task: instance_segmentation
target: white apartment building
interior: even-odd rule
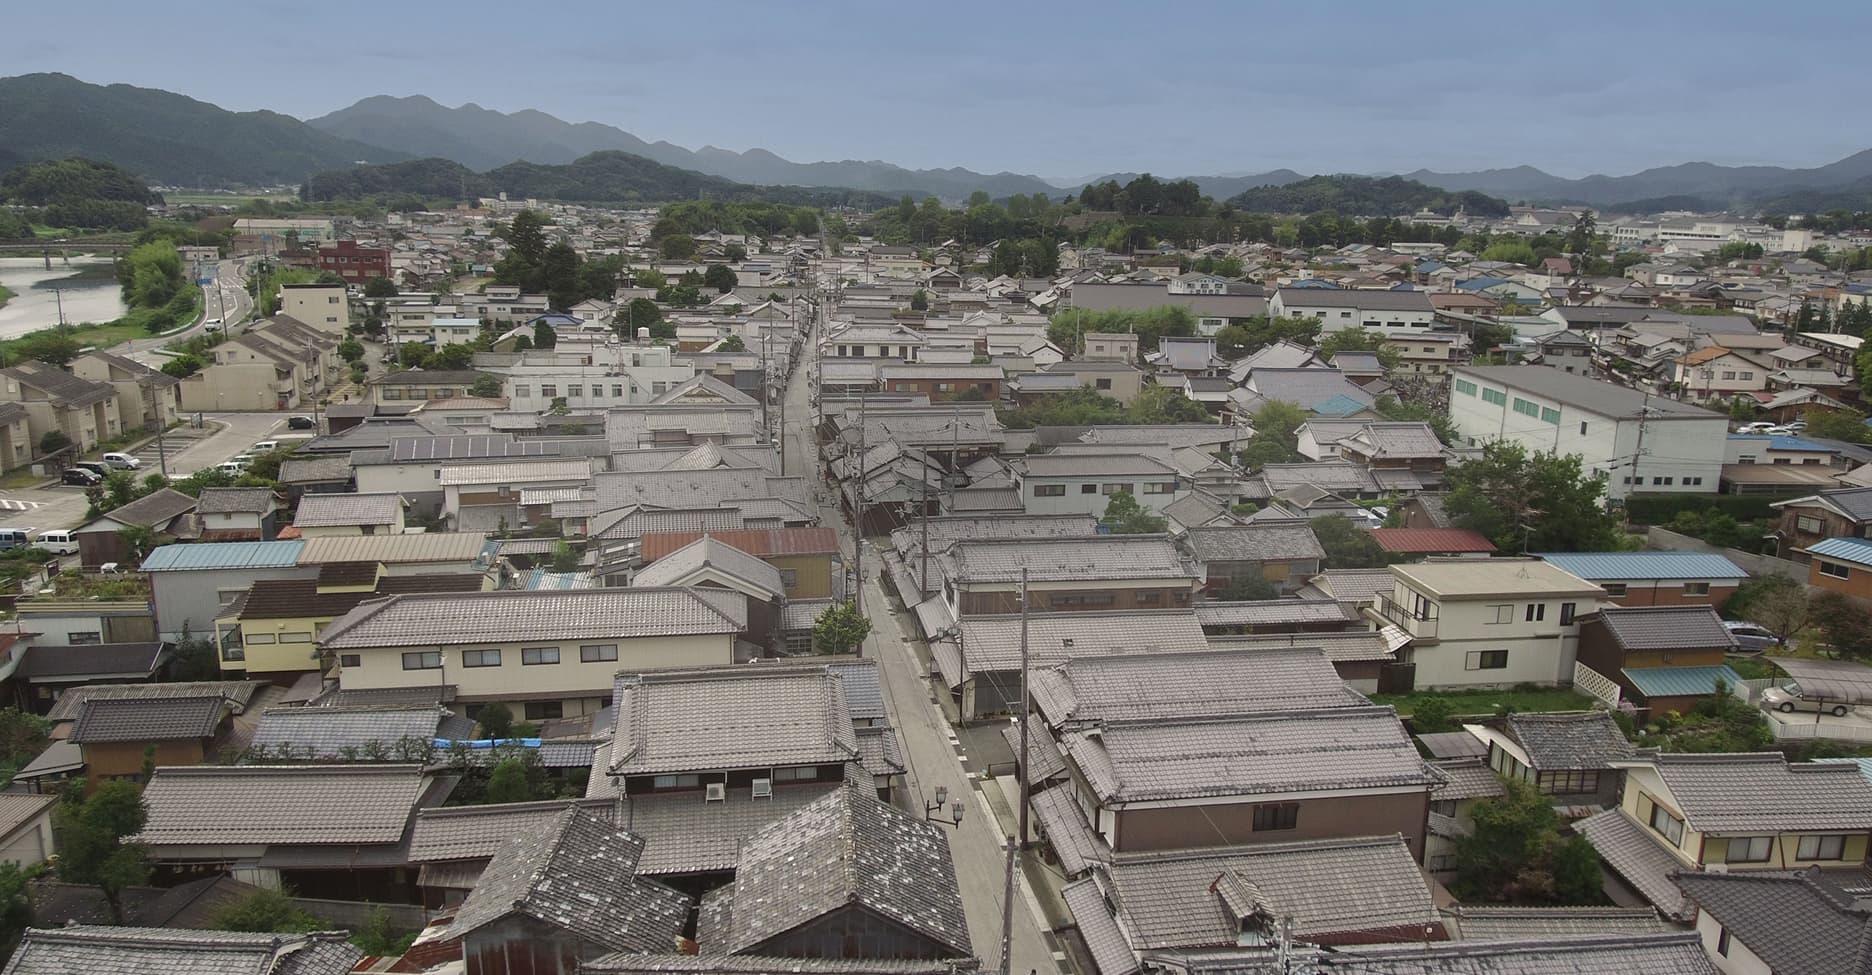
[[[340,284],[285,284],[280,287],[280,300],[279,313],[328,333],[343,332],[351,323],[347,286]]]
[[[1678,493],[1717,493],[1728,433],[1728,416],[1659,396],[1543,366],[1458,366],[1451,370],[1449,413],[1456,430],[1471,446],[1499,440],[1515,441],[1532,451],[1580,455],[1586,472],[1608,474],[1607,496],[1615,501],[1637,492]]]
[[[1039,515],[1080,514],[1102,517],[1113,496],[1125,491],[1133,496],[1144,510],[1160,515],[1165,507],[1188,494],[1190,487],[1173,467],[1147,455],[1131,452],[1104,454],[1039,454],[1026,457],[1017,464],[1016,477],[1026,513]]]
[[[1323,335],[1351,328],[1360,328],[1388,333],[1431,330],[1435,324],[1435,311],[1425,291],[1406,291],[1319,288],[1279,288],[1268,303],[1268,314],[1274,317],[1312,317],[1320,320]]]
[[[555,399],[564,398],[566,407],[575,411],[604,410],[613,407],[647,403],[695,376],[694,363],[674,361],[674,349],[666,345],[593,343],[570,350],[537,350],[511,355],[477,357],[477,362],[504,374],[510,409],[516,412],[539,412],[551,408]]]
[[[1391,594],[1381,594],[1371,612],[1381,622],[1401,627],[1413,637],[1404,661],[1415,666],[1415,688],[1507,688],[1524,682],[1548,686],[1571,683],[1577,649],[1578,617],[1594,612],[1604,590],[1552,564],[1532,559],[1444,559],[1390,567],[1395,583]]]

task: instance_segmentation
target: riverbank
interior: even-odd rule
[[[67,338],[79,348],[90,347],[108,349],[125,342],[156,337],[149,329],[150,320],[165,312],[166,308],[139,308],[130,311],[120,318],[110,322],[56,326],[38,330],[10,339],[0,340],[0,361],[10,364],[19,357],[21,349],[31,350],[34,346],[54,336]],[[192,323],[200,319],[203,298],[199,288],[194,288],[192,306],[187,321]]]
[[[9,300],[15,296],[16,293],[4,286],[0,286],[0,308],[3,308]]]

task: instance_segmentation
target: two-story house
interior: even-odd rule
[[[1025,683],[1022,671],[1023,639],[1028,669],[1054,665],[1083,656],[1125,653],[1170,654],[1199,652],[1208,649],[1208,642],[1197,616],[1188,609],[1155,609],[1030,615],[1025,624],[1019,615],[966,616],[929,642],[935,673],[948,690],[961,722],[1000,717],[1018,711]]]
[[[1322,335],[1350,328],[1360,328],[1390,334],[1400,334],[1406,331],[1429,332],[1435,324],[1436,311],[1426,292],[1381,290],[1321,288],[1280,288],[1268,300],[1267,313],[1273,317],[1310,317],[1320,320]]]
[[[481,575],[462,573],[386,575],[382,564],[374,562],[344,562],[321,565],[316,578],[258,580],[217,613],[214,629],[222,670],[230,676],[259,676],[291,682],[297,675],[327,670],[317,651],[316,640],[323,627],[367,601],[399,593],[480,592],[488,581]]]
[[[122,431],[139,430],[153,431],[175,422],[180,406],[180,379],[127,357],[104,351],[92,351],[72,360],[71,371],[78,378],[110,385],[116,392],[116,408]]]
[[[116,407],[116,392],[110,384],[81,378],[49,364],[33,360],[28,360],[0,370],[0,401],[23,408],[27,443],[14,443],[15,454],[20,460],[37,455],[47,433],[60,433],[81,452],[93,450],[99,441],[117,436],[121,432],[121,422]],[[17,436],[19,423],[8,423],[9,432]]]
[[[1687,396],[1700,401],[1725,400],[1766,389],[1770,369],[1764,364],[1737,352],[1718,346],[1710,346],[1688,352],[1673,359],[1669,375],[1670,381],[1682,388]]]
[[[1358,431],[1336,442],[1337,455],[1374,471],[1403,470],[1413,472],[1424,485],[1436,485],[1442,482],[1447,460],[1447,451],[1429,424],[1420,422],[1373,422],[1365,425]]]
[[[1266,520],[1249,523],[1191,528],[1178,539],[1203,568],[1205,593],[1218,598],[1261,598],[1253,595],[1238,595],[1244,586],[1250,593],[1266,585],[1282,595],[1292,593],[1318,573],[1325,553],[1307,520]]]
[[[1671,712],[1688,713],[1697,703],[1717,693],[1718,683],[1725,689],[1740,687],[1742,678],[1726,664],[1726,654],[1736,651],[1736,641],[1711,606],[1607,606],[1581,617],[1577,659],[1581,669],[1619,686],[1621,697],[1632,701],[1642,714],[1653,719]],[[1576,681],[1595,679],[1576,672]]]
[[[1626,774],[1621,805],[1582,820],[1574,827],[1593,844],[1606,866],[1633,891],[1672,918],[1687,920],[1694,912],[1670,877],[1675,873],[1695,871],[1735,872],[1857,866],[1866,860],[1872,836],[1872,785],[1853,763],[1791,763],[1778,752],[1732,754],[1643,754],[1609,763]]]
[[[611,677],[621,668],[723,665],[735,662],[738,638],[747,628],[746,596],[721,589],[638,588],[537,591],[509,590],[492,593],[406,593],[366,602],[330,623],[319,637],[318,650],[335,658],[340,687],[346,690],[413,687],[449,687],[472,709],[491,700],[521,704],[526,721],[594,714],[611,698]]]
[[[1115,494],[1128,493],[1148,512],[1160,514],[1164,508],[1188,494],[1190,488],[1175,467],[1151,456],[1114,447],[1110,453],[1095,454],[1081,453],[1036,454],[1020,459],[1013,470],[1026,512],[1038,515],[1079,514],[1102,516]]]
[[[1396,581],[1392,593],[1380,595],[1373,619],[1402,627],[1412,638],[1403,660],[1414,667],[1414,681],[1418,688],[1507,687],[1524,682],[1551,686],[1571,681],[1578,634],[1577,617],[1595,609],[1604,590],[1551,564],[1531,559],[1455,559],[1389,567]]]
[[[1771,506],[1779,511],[1779,519],[1773,531],[1774,554],[1793,561],[1809,561],[1807,550],[1816,543],[1831,538],[1867,538],[1872,528],[1872,487],[1855,487],[1823,491],[1813,495],[1775,502]]]
[[[1864,599],[1872,598],[1872,540],[1854,537],[1824,539],[1797,551],[1809,564],[1807,585]]]
[[[1631,757],[1635,751],[1608,711],[1517,713],[1508,716],[1500,729],[1484,725],[1466,725],[1465,730],[1486,744],[1488,767],[1507,780],[1526,782],[1557,805],[1611,805],[1617,800],[1622,776],[1610,763]]]
[[[952,617],[1018,613],[1024,584],[1032,612],[1073,612],[1187,607],[1200,585],[1200,575],[1165,535],[1097,535],[1077,538],[1014,539],[970,539],[957,542],[940,557],[944,601]]]

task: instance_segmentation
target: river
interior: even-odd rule
[[[55,256],[52,270],[48,271],[41,257],[0,257],[0,284],[16,294],[0,310],[0,338],[10,338],[57,324],[62,299],[64,320],[69,323],[112,321],[126,312],[117,281],[109,272],[111,262],[108,258],[90,257],[73,258],[69,263]]]

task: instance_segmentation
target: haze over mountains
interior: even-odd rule
[[[22,160],[80,155],[117,163],[161,184],[207,186],[296,184],[314,173],[353,165],[434,157],[455,161],[481,173],[521,160],[539,164],[565,164],[595,152],[618,149],[662,164],[747,184],[842,188],[959,200],[980,189],[997,198],[1017,193],[1063,194],[1079,188],[1007,171],[988,175],[965,169],[912,169],[873,159],[797,163],[760,148],[739,152],[707,146],[692,150],[595,122],[570,123],[541,111],[499,112],[471,105],[449,108],[425,96],[375,96],[305,123],[274,112],[232,112],[179,94],[124,85],[98,86],[59,73],[0,78],[0,167]],[[1449,173],[1420,170],[1401,175],[1449,191],[1475,190],[1512,201],[1589,204],[1603,207],[1662,198],[1687,206],[1775,205],[1790,209],[1848,206],[1872,192],[1872,149],[1824,166],[1802,169],[1766,166],[1733,167],[1694,162],[1621,176],[1558,177],[1531,166]],[[1257,172],[1244,168],[1235,175],[1189,175],[1211,198],[1226,199],[1257,187],[1297,182],[1307,175],[1287,169]],[[1088,182],[1132,179],[1136,173],[1114,173]]]

